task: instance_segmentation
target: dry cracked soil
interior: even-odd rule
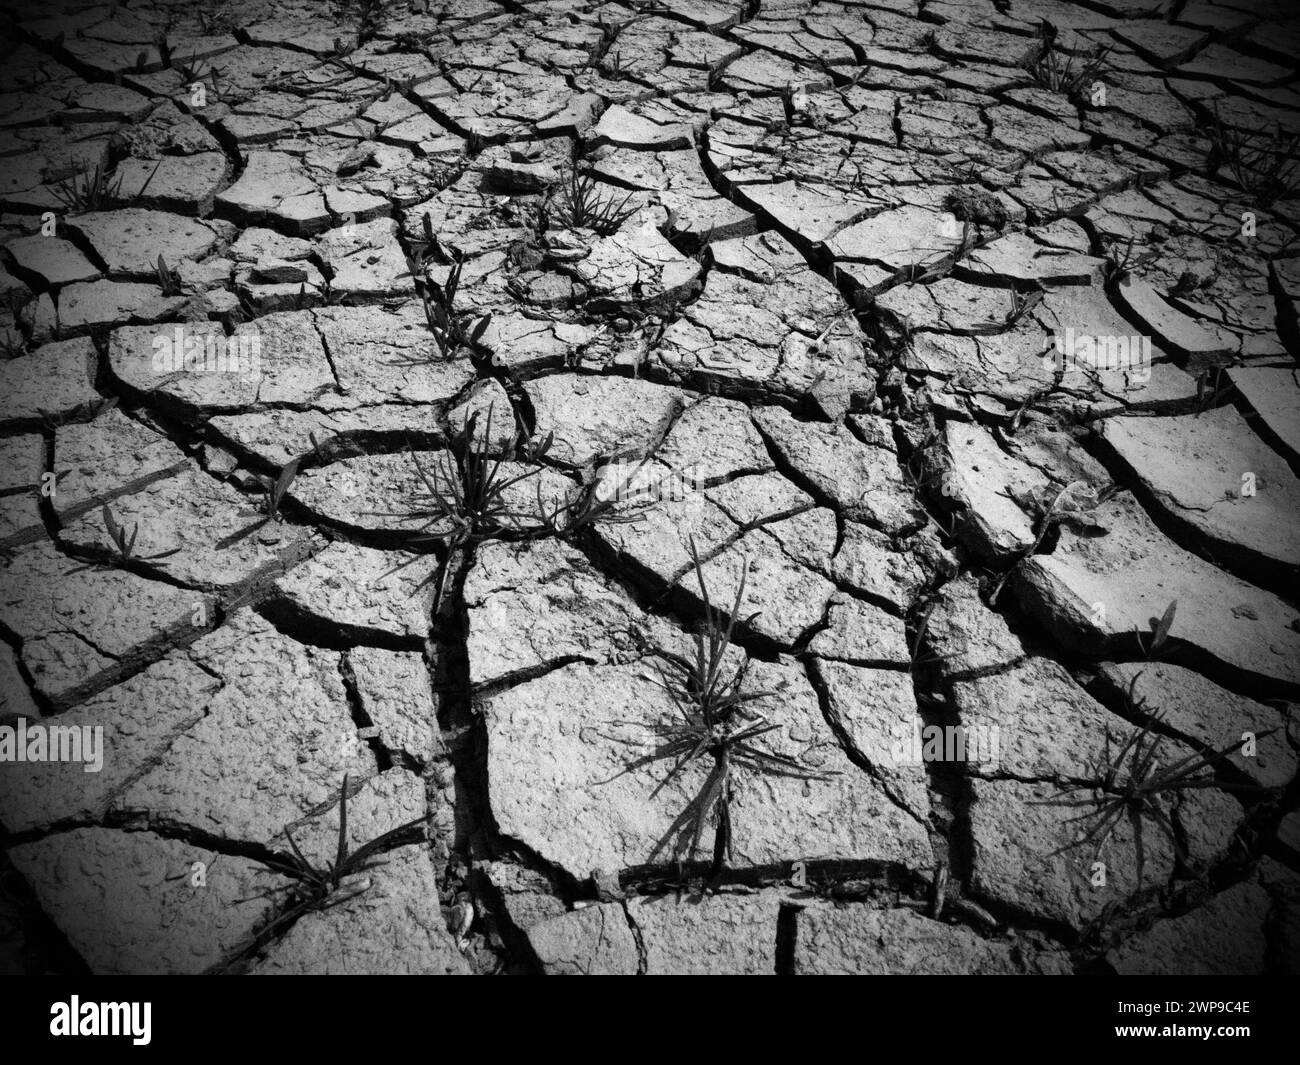
[[[1300,378],[1299,17],[1283,0],[145,0],[108,3],[2,1],[0,205],[0,959],[10,972],[812,973],[1294,973],[1300,970],[1300,819],[1294,701],[1300,688]]]

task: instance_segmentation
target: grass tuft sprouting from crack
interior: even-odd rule
[[[1099,45],[1076,66],[1076,56],[1067,54],[1062,59],[1062,51],[1057,48],[1057,29],[1049,22],[1043,19],[1038,32],[1038,44],[1024,65],[1034,79],[1042,87],[1076,101],[1088,98],[1092,86],[1106,69],[1111,46]]]
[[[1267,207],[1292,194],[1300,183],[1300,133],[1288,133],[1277,123],[1270,133],[1266,128],[1243,130],[1223,122],[1216,102],[1209,132],[1211,148],[1207,165],[1212,173],[1223,167],[1256,205]]]
[[[176,548],[145,556],[138,556],[134,552],[140,524],[134,523],[129,534],[123,525],[119,524],[108,505],[104,504],[101,509],[101,518],[106,532],[114,547],[112,558],[106,562],[91,563],[74,569],[69,573],[75,573],[90,569],[101,569],[115,566],[126,568],[133,562],[153,563],[178,554],[182,548]]]
[[[312,911],[323,911],[345,902],[369,889],[370,883],[365,873],[383,864],[382,854],[405,844],[417,843],[422,839],[426,816],[414,819],[378,836],[354,850],[350,849],[348,838],[348,777],[345,773],[339,793],[339,821],[335,859],[316,865],[305,856],[288,827],[282,830],[292,852],[276,852],[261,862],[268,870],[287,879],[287,883],[252,898],[274,898],[282,893],[281,911],[256,933],[252,940],[227,963],[225,969],[254,954],[300,917]]]
[[[109,168],[98,162],[92,169],[81,171],[59,181],[52,189],[53,194],[71,215],[97,211],[111,206],[119,199],[122,181],[120,176],[115,180],[111,179]]]
[[[450,572],[451,554],[468,544],[507,533],[526,531],[525,519],[537,517],[518,508],[507,495],[511,488],[543,471],[539,463],[551,450],[555,434],[551,433],[539,443],[524,445],[523,457],[536,465],[519,473],[505,471],[506,455],[516,450],[517,433],[510,446],[493,456],[492,418],[495,404],[490,404],[483,432],[479,432],[480,411],[473,412],[466,421],[463,449],[441,451],[432,465],[425,467],[412,444],[409,453],[420,483],[405,510],[371,513],[417,523],[412,539],[416,543],[441,543],[447,548],[447,556],[434,606],[435,612]],[[419,554],[381,575],[385,577],[419,560]],[[416,592],[435,578],[431,575],[417,585]]]
[[[624,222],[636,212],[636,205],[630,205],[631,192],[618,201],[612,194],[604,193],[600,184],[588,174],[580,173],[574,169],[550,200],[549,209],[552,219],[566,229],[590,229],[605,237],[617,232]]]
[[[180,296],[183,292],[183,284],[179,273],[168,265],[164,257],[161,253],[157,259],[155,269],[158,284],[164,296]]]
[[[407,510],[387,515],[420,522],[417,533],[420,538],[446,540],[462,543],[486,538],[504,531],[520,529],[527,514],[513,505],[506,493],[513,486],[542,472],[539,466],[517,473],[503,473],[507,448],[494,458],[492,452],[493,404],[488,407],[486,422],[482,434],[478,431],[480,412],[474,411],[467,420],[464,434],[465,442],[462,452],[442,451],[430,469],[423,466],[413,447],[410,454],[422,486],[415,493]],[[525,457],[534,462],[544,458],[553,445],[553,432],[540,443],[525,448]]]
[[[1055,855],[1078,847],[1093,846],[1092,861],[1096,861],[1118,825],[1127,818],[1133,833],[1137,883],[1141,886],[1145,862],[1143,820],[1150,820],[1170,842],[1179,862],[1186,864],[1189,859],[1176,831],[1168,801],[1181,792],[1211,787],[1250,792],[1262,792],[1270,789],[1222,782],[1213,774],[1219,765],[1249,742],[1245,737],[1218,750],[1195,751],[1163,769],[1160,764],[1161,745],[1165,737],[1153,730],[1164,722],[1161,713],[1147,713],[1145,703],[1134,695],[1141,672],[1132,677],[1124,699],[1131,714],[1145,716],[1145,725],[1133,731],[1114,757],[1109,757],[1109,737],[1105,765],[1098,767],[1098,781],[1069,787],[1037,804],[1082,809],[1081,813],[1067,819],[1067,823],[1081,823],[1082,835],[1054,851]],[[1277,729],[1255,735],[1256,742]]]
[[[651,858],[671,844],[674,861],[694,861],[707,824],[716,824],[712,876],[720,875],[724,861],[734,861],[732,819],[733,776],[736,770],[803,779],[824,779],[835,774],[806,768],[794,759],[759,746],[760,737],[781,727],[751,707],[754,702],[778,694],[772,691],[746,691],[749,657],[732,671],[727,668],[727,658],[744,595],[746,562],[727,618],[711,602],[697,549],[692,539],[691,554],[705,609],[704,624],[693,634],[694,654],[690,658],[657,648],[659,682],[675,703],[679,719],[661,723],[655,728],[660,741],[651,753],[633,762],[623,772],[664,760],[674,763],[651,794],[656,795],[695,761],[711,756],[713,763],[702,787],[657,844]]]
[[[464,263],[458,258],[447,256],[433,232],[430,217],[426,212],[424,219],[425,240],[415,250],[414,256],[408,260],[408,266],[423,307],[427,324],[442,360],[451,359],[464,350],[476,350],[492,319],[492,314],[483,315],[470,329],[455,309]],[[441,259],[450,260],[450,268],[445,283],[439,283],[429,276],[428,265]],[[397,365],[419,364],[428,360],[420,358],[392,360]]]
[[[539,484],[537,493],[538,513],[543,527],[548,533],[563,539],[570,539],[584,529],[598,522],[611,523],[636,523],[644,520],[644,513],[637,511],[618,512],[618,504],[643,499],[654,499],[658,485],[643,485],[638,483],[638,477],[649,458],[643,458],[627,476],[611,478],[598,475],[589,483],[562,499],[552,500],[548,506]]]
[[[995,606],[1008,579],[1023,561],[1035,554],[1053,528],[1064,524],[1082,531],[1105,532],[1093,515],[1094,511],[1116,495],[1119,490],[1116,485],[1106,485],[1099,489],[1083,481],[1074,481],[1061,486],[1044,486],[1033,492],[1017,496],[1007,488],[999,493],[1034,515],[1035,538],[1032,543],[1001,576],[992,591],[988,600],[990,607]]]

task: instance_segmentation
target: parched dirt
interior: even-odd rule
[[[96,6],[1,0],[0,185],[0,964],[14,972],[809,973],[1291,973],[1300,970],[1300,812],[1297,808],[1300,514],[1299,20],[1282,0],[413,0],[160,0]],[[700,652],[741,699],[712,701],[682,681]],[[467,509],[485,475],[508,483]]]

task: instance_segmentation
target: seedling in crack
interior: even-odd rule
[[[275,481],[263,478],[263,514],[258,520],[218,542],[217,549],[226,549],[251,535],[272,522],[279,523],[283,521],[281,506],[289,488],[297,475],[301,464],[307,456],[301,455],[287,462],[281,469]],[[314,435],[310,435],[316,454],[319,453]]]
[[[1167,641],[1175,616],[1177,601],[1173,600],[1167,607],[1160,619],[1153,621],[1149,645],[1144,639],[1140,631],[1135,630],[1135,636],[1145,658],[1151,659],[1161,650]]]
[[[694,861],[708,822],[714,822],[713,874],[719,874],[725,861],[734,861],[732,819],[733,774],[740,769],[761,774],[813,780],[835,775],[810,769],[790,757],[773,752],[758,743],[760,737],[781,727],[752,708],[753,703],[777,693],[769,691],[746,691],[749,657],[730,673],[726,661],[744,597],[747,560],[742,562],[742,574],[728,617],[712,606],[697,549],[692,539],[691,554],[705,612],[704,624],[694,633],[694,655],[689,658],[658,648],[660,685],[671,695],[680,719],[657,725],[660,742],[653,752],[633,762],[624,772],[659,761],[672,761],[672,767],[651,794],[656,795],[696,760],[713,759],[703,786],[657,844],[655,854],[671,841],[675,861]]]
[[[387,16],[386,7],[386,0],[345,0],[344,8],[352,8],[356,22],[356,42],[358,47],[363,46],[375,38],[382,28]]]
[[[466,329],[464,320],[456,311],[456,300],[464,264],[458,259],[453,261],[445,284],[440,284],[429,276],[426,267],[429,261],[438,255],[440,246],[432,233],[429,218],[425,215],[425,225],[430,241],[419,253],[419,260],[411,259],[410,268],[417,292],[421,299],[428,327],[441,357],[448,360],[466,349],[476,350],[493,318],[491,314],[483,315],[471,329]],[[393,360],[398,364],[416,364],[427,361],[419,358]]]
[[[182,284],[180,276],[176,271],[169,267],[163,255],[159,254],[156,264],[156,273],[159,286],[164,296],[177,296],[182,294]]]
[[[194,12],[199,22],[200,28],[204,36],[213,36],[229,31],[232,27],[234,21],[229,11],[229,3],[199,6]]]
[[[1044,294],[1042,290],[1034,290],[1022,293],[1013,286],[1008,288],[1009,298],[1009,310],[1003,326],[1008,328],[1013,327],[1031,310],[1042,300]]]
[[[1207,166],[1212,173],[1224,167],[1234,180],[1258,206],[1267,207],[1292,194],[1300,182],[1300,134],[1286,132],[1277,123],[1270,134],[1265,128],[1244,131],[1223,121],[1216,101],[1209,132],[1211,148]]]
[[[1194,411],[1198,415],[1218,405],[1232,393],[1234,386],[1230,381],[1225,383],[1223,377],[1223,367],[1207,367],[1196,378],[1197,392]]]
[[[1157,259],[1159,255],[1153,250],[1134,254],[1135,235],[1131,235],[1121,250],[1118,241],[1111,239],[1105,241],[1104,250],[1105,264],[1103,268],[1104,282],[1108,285],[1120,284],[1131,276],[1133,271]]]
[[[106,532],[115,549],[111,564],[126,568],[131,562],[154,562],[178,554],[180,547],[146,556],[137,556],[134,552],[139,530],[139,523],[134,523],[129,533],[117,520],[108,505],[104,504],[101,509],[101,518]]]
[[[1059,93],[1075,101],[1085,98],[1092,84],[1098,80],[1107,67],[1107,60],[1112,48],[1099,45],[1076,66],[1076,55],[1064,55],[1056,46],[1056,28],[1044,20],[1039,29],[1039,42],[1025,67],[1037,83],[1050,91]]]
[[[15,327],[0,329],[0,359],[6,360],[18,357],[27,353],[27,341]]]
[[[605,76],[611,80],[619,80],[628,76],[628,69],[622,53],[621,49],[616,49],[606,54],[601,63]]]
[[[634,480],[649,459],[642,459],[628,476],[615,485],[598,477],[563,500],[556,500],[548,507],[539,484],[537,491],[538,513],[543,527],[552,534],[562,538],[570,538],[582,530],[598,522],[613,523],[634,523],[644,519],[644,514],[634,511],[620,512],[616,509],[623,496],[623,489]],[[650,488],[633,490],[631,498],[650,492]]]
[[[81,171],[58,182],[52,189],[53,194],[71,215],[98,211],[111,206],[120,199],[121,177],[111,181],[109,169],[100,162],[91,169]]]
[[[203,83],[210,85],[214,98],[219,100],[221,95],[219,85],[219,72],[203,59],[197,59],[192,52],[189,61],[180,63],[175,68],[183,83],[187,86]]]
[[[486,538],[507,531],[519,529],[525,514],[510,503],[506,494],[511,487],[542,472],[539,466],[514,474],[504,473],[505,451],[494,458],[491,453],[493,405],[489,405],[484,432],[478,432],[480,412],[476,411],[467,419],[462,451],[442,451],[429,469],[421,463],[413,446],[410,455],[423,488],[415,493],[410,509],[384,514],[419,522],[417,538],[447,540],[458,544]],[[553,443],[553,433],[539,444],[526,450],[525,456],[535,461],[545,457]]]
[[[81,214],[107,209],[124,201],[121,191],[123,178],[110,179],[110,170],[98,162],[93,168],[80,171],[56,183],[51,191],[70,214]],[[162,163],[160,158],[138,192],[129,198],[131,203],[140,203]]]
[[[567,229],[590,229],[605,237],[617,232],[624,222],[636,212],[636,206],[631,204],[632,194],[628,193],[620,201],[611,193],[603,191],[602,186],[588,174],[580,173],[575,168],[550,200],[548,209],[553,221]]]
[[[1094,862],[1120,823],[1127,818],[1133,832],[1137,883],[1141,885],[1145,861],[1143,820],[1151,821],[1169,841],[1179,862],[1186,864],[1188,857],[1173,823],[1169,802],[1182,792],[1212,787],[1256,793],[1267,789],[1218,781],[1214,772],[1227,759],[1240,751],[1248,740],[1242,739],[1217,750],[1192,752],[1163,769],[1159,762],[1164,736],[1154,730],[1164,724],[1161,714],[1147,714],[1143,702],[1134,698],[1135,687],[1141,674],[1133,676],[1125,698],[1130,711],[1147,719],[1141,728],[1135,730],[1112,759],[1107,739],[1107,762],[1098,769],[1098,782],[1071,786],[1050,798],[1034,804],[1082,809],[1082,813],[1067,819],[1067,823],[1082,823],[1082,835],[1052,852],[1058,854],[1078,847],[1092,846]],[[1272,729],[1255,737],[1271,734]]]
[[[385,863],[382,855],[404,845],[422,840],[426,817],[416,818],[378,836],[354,850],[350,849],[348,837],[348,775],[344,774],[339,796],[339,826],[334,861],[316,865],[305,856],[288,827],[283,832],[292,853],[276,852],[261,862],[270,870],[291,882],[254,898],[273,898],[282,892],[281,910],[229,964],[234,963],[253,954],[306,913],[326,910],[354,898],[369,888],[369,878],[363,875]]]
[[[412,444],[410,456],[422,487],[415,492],[407,510],[371,513],[419,523],[413,535],[414,543],[442,543],[447,550],[433,609],[441,602],[451,568],[451,558],[457,549],[476,541],[524,530],[524,518],[532,516],[514,507],[507,495],[511,488],[543,471],[538,465],[515,474],[503,470],[507,448],[495,457],[491,454],[493,405],[489,405],[484,432],[479,433],[479,411],[472,413],[466,423],[462,450],[441,452],[431,467],[424,466]],[[553,432],[539,444],[524,448],[524,457],[538,463],[553,446]],[[417,562],[419,554],[385,572],[380,579]],[[417,592],[434,579],[433,573],[415,587]]]

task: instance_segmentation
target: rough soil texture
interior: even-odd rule
[[[1300,969],[1298,758],[1300,495],[1299,21],[1283,0],[186,0],[99,4],[0,0],[0,240],[0,725],[103,729],[103,764],[0,758],[0,965],[14,971],[336,973],[1293,973]],[[744,715],[765,758],[736,763],[691,852],[689,812],[710,790],[731,734],[719,731],[676,771],[662,753],[685,711],[663,682],[709,620],[702,584],[731,631],[727,675],[746,661]],[[510,478],[505,517],[462,537],[427,513],[430,488],[485,455]],[[292,857],[324,870],[335,857],[344,794],[349,848],[376,847],[307,900]],[[981,749],[921,748],[920,729],[979,738]],[[1191,765],[1190,784],[1139,790]]]

